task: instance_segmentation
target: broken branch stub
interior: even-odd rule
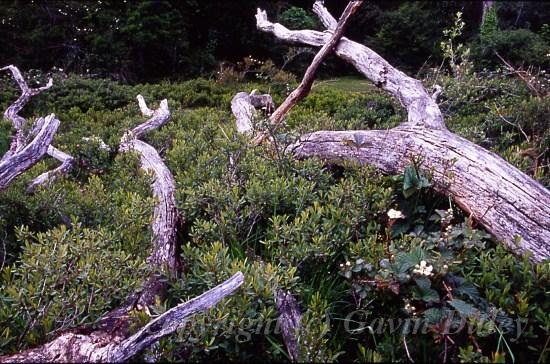
[[[51,77],[45,86],[38,88],[29,88],[21,73],[17,67],[10,65],[0,69],[10,71],[13,77],[21,89],[21,96],[9,106],[4,113],[5,118],[9,119],[15,128],[16,132],[9,149],[0,160],[0,190],[4,189],[18,176],[30,168],[40,160],[48,151],[52,140],[56,132],[60,122],[56,119],[54,113],[44,118],[38,118],[31,128],[27,128],[27,120],[19,115],[19,113],[32,97],[51,87],[53,83]]]
[[[300,358],[298,343],[299,332],[301,328],[301,316],[297,301],[295,299],[289,291],[278,290],[275,297],[276,305],[279,312],[278,324],[280,325],[282,337],[290,357],[292,361],[297,362]]]
[[[183,326],[188,318],[195,313],[209,309],[225,297],[234,293],[243,284],[244,278],[242,272],[238,272],[229,279],[216,287],[189,301],[176,306],[148,323],[134,334],[130,336],[131,312],[135,310],[142,310],[155,303],[155,296],[163,296],[167,283],[159,276],[153,275],[145,282],[143,290],[130,296],[125,304],[102,317],[93,328],[89,325],[76,328],[41,346],[14,355],[0,357],[1,362],[122,362],[130,359],[144,349]],[[151,186],[154,195],[158,200],[154,210],[154,220],[152,224],[153,235],[151,252],[148,258],[148,263],[161,274],[177,273],[178,264],[176,231],[178,216],[175,204],[175,183],[172,175],[154,148],[150,145],[136,138],[166,123],[171,118],[166,100],[162,101],[159,108],[153,111],[147,107],[142,97],[138,95],[138,102],[143,114],[151,118],[126,133],[122,138],[119,150],[123,152],[135,151],[139,154],[142,169],[152,173],[154,180]]]
[[[32,180],[27,187],[27,193],[33,193],[38,186],[42,186],[52,182],[56,180],[58,176],[68,174],[72,167],[74,162],[74,158],[68,154],[56,148],[51,145],[48,146],[47,153],[48,155],[56,159],[62,163],[61,165],[54,169],[43,173]]]
[[[420,81],[410,77],[395,68],[373,50],[363,45],[342,37],[335,48],[335,54],[353,65],[361,73],[379,87],[387,91],[396,98],[408,110],[408,121],[414,123],[437,129],[445,129],[442,115],[436,103],[425,90]],[[262,31],[271,33],[278,39],[294,44],[304,44],[312,46],[322,46],[332,38],[330,33],[308,30],[290,30],[280,24],[270,22],[265,11],[258,9],[256,16],[257,28]],[[332,16],[322,4],[317,4],[318,11],[327,18]]]
[[[264,109],[268,115],[272,113],[275,106],[271,96],[267,94],[261,94],[263,95],[256,94],[256,90],[253,90],[250,94],[243,92],[236,93],[231,102],[231,109],[236,118],[237,131],[242,134],[248,134],[252,132],[254,127],[253,122],[255,111],[257,109]]]
[[[29,133],[25,131],[27,122],[19,113],[32,97],[50,88],[53,84],[52,78],[49,78],[48,82],[45,86],[37,88],[30,88],[18,68],[12,65],[0,69],[1,70],[9,70],[21,89],[21,95],[15,102],[8,107],[4,114],[7,119],[11,120],[13,125],[16,130],[16,134],[11,144],[10,149],[1,160],[6,162],[5,168],[10,168],[14,172],[13,177],[0,181],[0,190],[4,188],[18,175],[22,173],[32,166],[46,154],[58,159],[62,164],[53,170],[44,173],[32,180],[27,189],[27,192],[32,193],[39,186],[55,180],[60,175],[67,174],[72,167],[73,162],[73,158],[69,155],[52,146],[51,142],[59,124],[58,120],[53,123],[47,118],[37,118]],[[29,157],[32,162],[23,164],[16,162],[17,158],[14,160],[15,155],[21,156],[20,150],[33,143],[42,145],[37,149],[33,149],[33,152],[38,154],[31,156],[28,153],[24,155]],[[45,128],[54,129],[45,134],[40,133]],[[36,139],[40,135],[49,136],[45,140]],[[28,143],[30,138],[34,138],[32,142]],[[45,146],[47,151],[42,151]]]

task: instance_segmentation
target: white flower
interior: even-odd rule
[[[414,306],[410,305],[411,304],[407,302],[404,308],[408,313],[411,313],[412,311],[413,315],[415,310],[416,312],[416,308]]]
[[[400,211],[392,209],[390,209],[387,213],[388,217],[391,219],[400,219],[405,218],[405,215]]]
[[[421,274],[422,275],[429,276],[433,275],[432,270],[433,270],[433,266],[428,266],[426,261],[424,260],[422,260],[419,265],[415,265],[415,270],[414,268],[413,273]]]

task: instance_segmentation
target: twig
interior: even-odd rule
[[[497,56],[511,72],[515,74],[526,84],[528,88],[530,88],[537,97],[543,97],[546,93],[534,86],[532,82],[527,78],[526,78],[525,74],[530,77],[534,77],[531,73],[531,72],[519,69],[519,70],[514,67],[502,57],[499,53],[495,51],[495,53]]]
[[[530,139],[528,136],[519,124],[515,124],[511,122],[504,117],[500,111],[500,110],[496,103],[494,103],[495,109],[498,115],[503,121],[512,126],[518,129],[523,135],[528,143],[530,143]]]
[[[407,356],[410,362],[413,363],[414,363],[414,361],[411,356],[409,352],[409,351],[408,347],[407,342],[404,334],[403,337],[403,342]]]

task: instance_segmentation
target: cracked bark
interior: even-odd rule
[[[299,332],[301,328],[301,314],[296,301],[290,292],[286,292],[280,289],[276,294],[275,299],[277,308],[280,314],[278,320],[281,330],[281,334],[290,358],[294,362],[299,361],[300,355],[298,340]]]
[[[422,160],[422,168],[431,172],[433,185],[436,190],[451,196],[455,203],[511,250],[518,254],[529,253],[532,262],[540,262],[550,257],[550,192],[537,182],[508,163],[497,155],[449,131],[446,127],[436,100],[441,91],[437,89],[433,97],[429,95],[420,81],[410,77],[395,68],[374,51],[363,45],[342,37],[335,49],[335,54],[350,63],[368,79],[395,97],[408,112],[408,120],[397,127],[389,130],[351,131],[316,131],[301,137],[286,150],[297,158],[319,157],[329,163],[338,164],[348,160],[373,165],[386,174],[400,174],[412,159]],[[332,38],[328,33],[309,30],[290,30],[279,24],[270,22],[265,11],[258,9],[256,16],[257,28],[289,43],[321,47]],[[312,8],[327,29],[333,30],[337,23],[320,0]]]
[[[53,113],[44,118],[38,118],[31,127],[28,133],[27,122],[19,113],[32,97],[49,88],[52,86],[52,79],[49,79],[47,85],[39,88],[29,88],[18,68],[12,65],[0,68],[0,71],[10,71],[14,79],[21,89],[21,94],[19,98],[7,108],[4,114],[5,118],[10,120],[15,128],[16,132],[9,149],[0,160],[0,191],[8,187],[11,182],[17,177],[29,169],[40,160],[48,151],[52,140],[60,123]]]
[[[27,189],[28,194],[34,192],[37,187],[51,182],[56,179],[59,175],[67,174],[72,167],[74,159],[69,155],[52,146],[51,142],[59,124],[59,120],[48,121],[48,118],[44,119],[40,118],[36,121],[32,128],[30,133],[25,133],[25,128],[27,121],[18,114],[32,97],[50,88],[53,84],[53,80],[50,78],[45,86],[35,89],[29,88],[27,83],[17,67],[12,65],[1,68],[0,70],[9,70],[21,89],[21,96],[11,105],[7,109],[4,114],[7,119],[11,120],[16,130],[16,134],[11,144],[10,149],[1,160],[6,163],[4,167],[0,164],[0,169],[4,168],[11,172],[11,177],[6,177],[0,172],[0,185],[0,190],[4,188],[18,175],[22,173],[32,166],[46,154],[47,154],[63,163],[59,167],[44,173],[32,180]],[[35,138],[31,143],[40,144],[39,148],[33,148],[27,151],[26,157],[23,157],[17,152],[22,150],[32,136],[38,136],[43,129],[52,129],[46,134],[47,138],[43,140]],[[17,160],[23,159],[30,162],[18,165],[9,162],[10,158]],[[49,116],[54,119],[54,113]],[[15,157],[17,154],[19,158]]]

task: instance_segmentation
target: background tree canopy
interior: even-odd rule
[[[276,65],[281,65],[288,46],[267,41],[266,35],[256,31],[253,14],[258,6],[265,9],[284,25],[297,28],[315,28],[316,22],[310,11],[312,1],[300,0],[277,1],[255,0],[231,1],[216,0],[208,1],[189,0],[135,1],[68,1],[52,0],[34,1],[4,0],[0,10],[0,35],[3,45],[0,51],[2,63],[14,63],[25,69],[33,68],[48,71],[53,67],[61,68],[68,72],[105,76],[129,82],[150,81],[168,77],[175,79],[207,74],[216,70],[220,61],[236,62],[249,55],[264,59],[273,59]],[[476,43],[474,55],[487,59],[486,66],[496,64],[493,49],[504,53],[510,49],[512,61],[520,61],[524,55],[532,65],[547,64],[546,50],[549,42],[550,5],[546,3],[514,2],[497,2],[498,26],[503,32],[484,42],[479,42],[479,27],[481,19],[482,2],[452,1],[430,2],[376,1],[367,3],[355,18],[346,33],[352,38],[370,45],[391,62],[409,72],[417,72],[423,64],[439,65],[442,58],[437,46],[441,40],[443,29],[449,27],[457,10],[464,13],[465,26],[464,40]],[[345,74],[353,71],[343,63],[331,58],[327,63],[326,72]],[[325,5],[335,14],[340,14],[346,2],[327,0]],[[290,69],[302,69],[305,63],[298,60],[289,64]]]

